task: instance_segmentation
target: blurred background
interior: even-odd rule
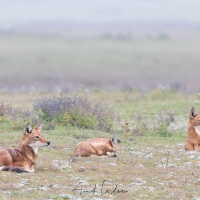
[[[200,1],[196,0],[118,0],[77,0],[73,1],[65,0],[31,0],[27,1],[23,0],[0,0],[0,91],[13,91],[17,92],[26,91],[67,91],[79,88],[93,89],[98,88],[107,90],[130,89],[138,89],[144,91],[159,87],[165,89],[179,90],[185,92],[199,92],[200,62]]]

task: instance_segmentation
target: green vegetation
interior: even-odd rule
[[[36,165],[36,173],[32,174],[18,174],[7,172],[0,172],[1,182],[1,187],[0,197],[7,199],[72,199],[72,195],[74,199],[93,199],[97,198],[106,199],[130,199],[134,198],[138,199],[149,198],[147,199],[180,198],[189,199],[198,197],[198,173],[199,169],[197,153],[185,153],[183,149],[183,145],[187,132],[187,119],[191,106],[196,106],[198,111],[199,95],[182,94],[177,92],[162,91],[163,96],[156,97],[151,95],[154,91],[144,93],[123,91],[119,92],[105,92],[103,91],[86,93],[80,91],[83,100],[86,95],[89,103],[93,104],[98,99],[112,107],[115,113],[112,130],[108,132],[96,130],[92,130],[88,127],[81,127],[75,124],[66,126],[57,120],[53,130],[43,130],[43,136],[52,142],[48,148],[40,148]],[[117,158],[96,157],[86,158],[73,158],[72,154],[74,146],[79,142],[86,139],[96,137],[105,137],[110,138],[114,135],[121,139],[122,143],[118,145]],[[18,144],[22,134],[22,127],[12,127],[10,121],[11,118],[1,119],[1,146],[12,148]],[[117,183],[118,189],[128,191],[127,193],[111,194],[105,194],[101,197],[101,189],[103,182],[105,189],[113,190]],[[73,195],[73,190],[81,181],[84,190],[91,190],[96,183],[96,193],[86,193],[78,191]],[[20,105],[20,101],[16,95],[10,93],[9,96],[16,105]],[[52,102],[53,96],[50,94],[43,95],[51,97],[44,100]],[[27,97],[26,101],[27,105],[35,103]],[[41,104],[41,94],[34,94]],[[26,117],[22,119],[22,115],[19,119],[26,124]],[[11,108],[16,106],[9,104],[6,108]],[[73,93],[67,93],[67,96],[73,96]],[[168,99],[164,98],[167,92]],[[30,105],[26,108],[30,110]],[[53,100],[57,100],[56,96]],[[46,120],[45,125],[48,124]]]
[[[56,122],[57,124],[70,125],[77,127],[89,129],[97,129],[109,132],[113,125],[114,114],[113,110],[106,105],[101,102],[96,102],[92,104],[87,98],[77,97],[72,98],[70,97],[65,97],[61,96],[61,97],[48,98],[44,98],[35,102],[33,105],[34,109],[38,114],[41,110],[40,118],[46,121],[51,123]]]
[[[200,38],[196,33],[189,37],[185,35],[178,36],[168,35],[164,38],[151,36],[135,37],[124,39],[103,36],[93,37],[36,36],[30,35],[0,35],[0,100],[0,146],[15,148],[22,136],[23,129],[27,122],[31,122],[33,126],[41,120],[45,120],[42,134],[52,143],[49,147],[39,149],[38,158],[36,162],[36,173],[30,174],[18,174],[0,171],[0,199],[47,199],[126,199],[198,199],[200,195],[199,188],[199,152],[185,152],[182,148],[187,135],[188,116],[192,106],[196,107],[197,112],[200,112],[200,97],[197,92],[199,88],[197,81],[199,77],[199,48],[197,44]],[[99,137],[110,138],[114,135],[123,142],[117,145],[117,158],[102,157],[74,158],[72,154],[76,144],[88,138]],[[73,197],[73,190],[81,182],[84,190],[91,191],[96,186],[96,192],[84,192],[76,191]],[[128,192],[115,194],[111,192],[117,185],[118,189]],[[110,191],[103,195],[106,189]],[[187,91],[196,91],[191,94]],[[101,189],[104,182],[103,192]]]

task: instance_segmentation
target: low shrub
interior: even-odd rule
[[[41,100],[37,100],[33,105],[34,111],[38,113],[40,118],[50,123],[54,122],[65,125],[70,125],[82,128],[91,129],[97,129],[109,132],[111,129],[113,124],[114,114],[113,110],[105,104],[101,102],[96,102],[92,104],[87,98],[77,97],[71,98],[73,97],[64,97],[62,96],[57,98],[58,97],[42,98]]]
[[[119,131],[123,133],[124,136],[134,141],[137,136],[145,135],[146,133],[157,134],[158,134],[163,137],[171,136],[172,134],[169,129],[170,124],[175,120],[173,111],[166,114],[162,111],[160,111],[158,115],[157,115],[153,118],[150,119],[145,116],[141,114],[133,113],[128,120],[123,121],[118,115],[117,120],[117,121],[120,126],[119,129]]]
[[[8,127],[13,130],[17,130],[24,127],[24,124],[28,122],[26,121],[32,121],[33,114],[27,109],[17,108],[12,107],[9,105],[1,104],[0,107],[0,122],[3,124],[7,124],[6,128],[7,127]]]
[[[174,123],[174,113],[172,112],[170,112],[166,114],[162,111],[160,111],[158,116],[157,118],[157,122],[155,127],[154,128],[160,135],[165,137],[167,136],[171,136],[172,134],[172,133],[168,131],[168,128],[173,121]]]

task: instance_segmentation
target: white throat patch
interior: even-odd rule
[[[200,136],[200,126],[195,126],[194,128],[196,133]]]
[[[41,141],[37,141],[34,143],[28,145],[34,150],[35,154],[39,153],[38,152],[38,147],[42,146],[46,146],[46,144],[39,142]]]
[[[32,148],[34,151],[37,156],[38,151],[38,147],[32,147]]]

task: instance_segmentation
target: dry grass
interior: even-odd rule
[[[131,121],[132,114],[140,114],[148,119],[154,119],[161,110],[167,113],[173,111],[175,116],[175,122],[171,127],[172,137],[162,137],[154,132],[135,135],[131,133],[125,134],[119,124],[115,123],[114,131],[110,133],[59,126],[54,130],[49,131],[43,130],[43,136],[52,142],[49,148],[40,148],[36,168],[36,173],[30,174],[18,174],[7,172],[0,172],[0,199],[17,200],[36,199],[40,200],[61,199],[93,199],[97,200],[104,199],[187,199],[199,199],[200,193],[199,187],[200,157],[199,153],[193,152],[184,152],[183,145],[186,135],[187,118],[191,107],[196,106],[199,113],[199,106],[200,98],[198,94],[191,95],[159,89],[155,89],[146,93],[142,93],[133,89],[138,87],[146,89],[155,87],[160,83],[175,90],[197,91],[199,87],[197,81],[200,73],[198,67],[200,62],[198,41],[200,37],[194,33],[194,37],[178,38],[170,37],[166,40],[158,38],[133,38],[128,41],[98,38],[69,38],[57,36],[53,37],[17,36],[0,36],[0,62],[1,66],[0,95],[1,103],[8,104],[15,107],[32,108],[33,101],[44,97],[60,96],[61,91],[63,95],[72,96],[76,95],[86,97],[91,101],[102,100],[113,108],[121,118],[122,122]],[[110,137],[114,134],[122,140],[118,147],[117,158],[100,157],[80,158],[73,159],[72,154],[74,146],[82,140],[93,137]],[[0,145],[12,148],[16,146],[21,137],[22,131],[14,131],[0,122]],[[89,89],[84,86],[106,88],[107,92],[99,89]],[[41,91],[57,91],[54,93],[36,93],[37,88]],[[73,191],[77,186],[83,190]],[[116,187],[120,191],[116,194]],[[80,88],[76,91],[72,89]]]
[[[185,152],[183,149],[183,144],[186,137],[186,129],[182,130],[182,126],[185,127],[187,122],[187,109],[184,105],[187,103],[188,110],[198,96],[188,95],[185,101],[180,94],[175,94],[166,101],[159,97],[153,100],[148,97],[141,97],[137,94],[129,93],[108,93],[89,93],[87,94],[91,100],[102,99],[114,107],[117,112],[121,114],[124,119],[127,118],[133,109],[132,104],[137,104],[136,111],[138,110],[150,118],[156,114],[159,108],[166,110],[171,105],[170,109],[175,110],[176,123],[172,128],[174,127],[174,134],[170,137],[162,137],[158,134],[148,133],[137,136],[131,141],[119,131],[116,135],[123,141],[118,145],[117,158],[101,157],[77,158],[72,158],[72,152],[75,145],[86,138],[97,137],[112,137],[110,133],[59,126],[54,130],[49,131],[43,130],[44,137],[51,141],[50,147],[39,149],[38,159],[36,163],[36,173],[30,174],[18,174],[7,172],[0,172],[0,199],[40,199],[115,199],[198,199],[200,195],[199,187],[200,183],[199,174],[200,170],[199,165],[200,155],[196,152]],[[0,131],[1,139],[0,146],[5,146],[11,148],[16,145],[21,137],[22,131],[5,131]],[[31,105],[33,100],[23,94],[23,101],[16,95],[14,98],[11,94],[7,96],[9,102],[14,102],[20,105]],[[177,123],[181,128],[180,133],[177,129]],[[184,120],[178,121],[181,114]],[[37,98],[43,94],[36,94]],[[73,191],[77,186],[79,190]],[[114,190],[117,186],[118,193]]]
[[[127,147],[121,144],[118,150],[118,158],[101,157],[81,158],[76,158],[75,162],[71,162],[70,158],[71,152],[69,149],[56,149],[52,147],[40,150],[35,174],[15,174],[7,172],[1,172],[1,197],[7,199],[67,199],[67,194],[69,198],[80,199],[139,199],[194,199],[199,197],[200,193],[198,188],[200,184],[199,175],[199,154],[194,152],[185,152],[182,145],[155,145],[154,147],[134,148]],[[114,194],[114,190],[117,184],[117,190],[128,192]],[[97,186],[95,192],[91,192],[95,184]],[[77,191],[72,191],[80,184]],[[104,194],[106,190],[110,190],[108,194]]]

